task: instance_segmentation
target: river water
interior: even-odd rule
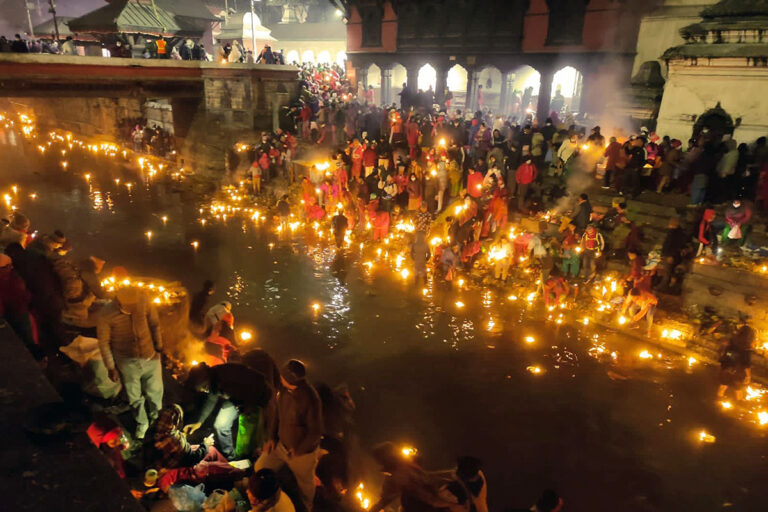
[[[356,427],[363,448],[388,440],[416,446],[429,469],[450,467],[457,455],[475,455],[484,461],[491,511],[530,506],[543,488],[556,488],[564,498],[567,510],[629,511],[714,510],[733,504],[728,510],[765,510],[768,496],[765,432],[755,425],[723,412],[715,399],[717,370],[699,363],[690,367],[665,354],[647,362],[633,356],[645,346],[600,327],[544,322],[540,309],[511,302],[499,290],[470,287],[458,291],[430,285],[426,293],[387,269],[364,270],[355,251],[340,259],[331,246],[305,243],[303,235],[277,237],[270,225],[233,220],[200,225],[197,198],[160,179],[146,185],[132,172],[110,162],[40,153],[10,131],[0,132],[0,193],[17,184],[16,203],[41,233],[62,229],[74,245],[74,258],[94,254],[135,274],[179,281],[194,292],[206,278],[215,280],[217,300],[232,300],[238,327],[252,327],[256,343],[281,361],[294,356],[306,361],[312,379],[332,384],[347,383],[357,404]],[[618,353],[616,358],[594,357],[595,336]],[[699,441],[702,429],[717,437],[713,444]],[[60,167],[63,158],[69,158],[66,172]],[[497,326],[488,331],[490,318]]]

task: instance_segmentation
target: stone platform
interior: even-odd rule
[[[3,448],[0,452],[0,510],[19,512],[140,512],[144,509],[133,499],[125,482],[120,479],[108,462],[83,433],[75,433],[58,440],[52,440],[45,443],[35,442],[25,428],[28,413],[35,407],[50,402],[62,401],[35,361],[7,324],[0,322],[0,436],[3,440]]]

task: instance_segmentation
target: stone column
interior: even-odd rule
[[[540,79],[541,79],[537,104],[536,120],[540,126],[544,124],[550,113],[550,105],[552,93],[552,84],[554,76],[554,72],[550,69],[545,68],[540,70]]]
[[[469,118],[473,117],[477,106],[477,97],[479,78],[479,73],[474,69],[469,69],[467,72],[467,88],[465,104],[465,117]]]
[[[442,67],[437,67],[436,70],[435,102],[437,104],[442,108],[444,108],[445,96],[445,91],[447,83],[447,70]]]
[[[409,66],[407,69],[407,85],[410,90],[414,93],[416,93],[418,89],[418,80],[419,68],[414,66]]]
[[[392,69],[391,65],[380,65],[381,75],[381,103],[386,105],[391,104],[392,100]]]
[[[515,72],[502,72],[502,78],[500,96],[500,105],[499,110],[502,116],[508,115],[509,109],[509,98],[513,90],[515,76]]]

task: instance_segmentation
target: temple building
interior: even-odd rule
[[[740,142],[753,142],[757,137],[768,135],[768,99],[765,93],[768,87],[768,3],[763,0],[724,0],[703,10],[699,22],[688,25],[680,31],[684,43],[668,49],[663,55],[668,73],[659,114],[657,131],[685,141],[698,131],[704,128],[724,134],[731,134]]]
[[[74,33],[91,35],[108,46],[118,40],[131,45],[134,57],[140,57],[148,41],[161,37],[166,38],[170,47],[186,38],[190,38],[204,42],[207,48],[212,48],[211,32],[213,23],[218,20],[201,0],[186,0],[182,1],[168,0],[111,0],[106,5],[67,22],[68,29]]]
[[[353,77],[363,86],[373,85],[379,102],[392,103],[404,82],[414,89],[433,90],[439,104],[448,92],[453,105],[472,111],[483,106],[502,112],[516,111],[520,116],[535,112],[542,121],[553,109],[562,115],[568,112],[600,113],[607,105],[606,94],[627,83],[633,66],[638,29],[645,3],[632,0],[490,0],[480,8],[474,0],[345,0],[338,3],[344,6],[347,25],[347,52]]]

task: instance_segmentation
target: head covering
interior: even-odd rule
[[[302,382],[306,379],[306,367],[302,361],[295,359],[290,359],[281,369],[281,375],[290,385],[295,386]]]

